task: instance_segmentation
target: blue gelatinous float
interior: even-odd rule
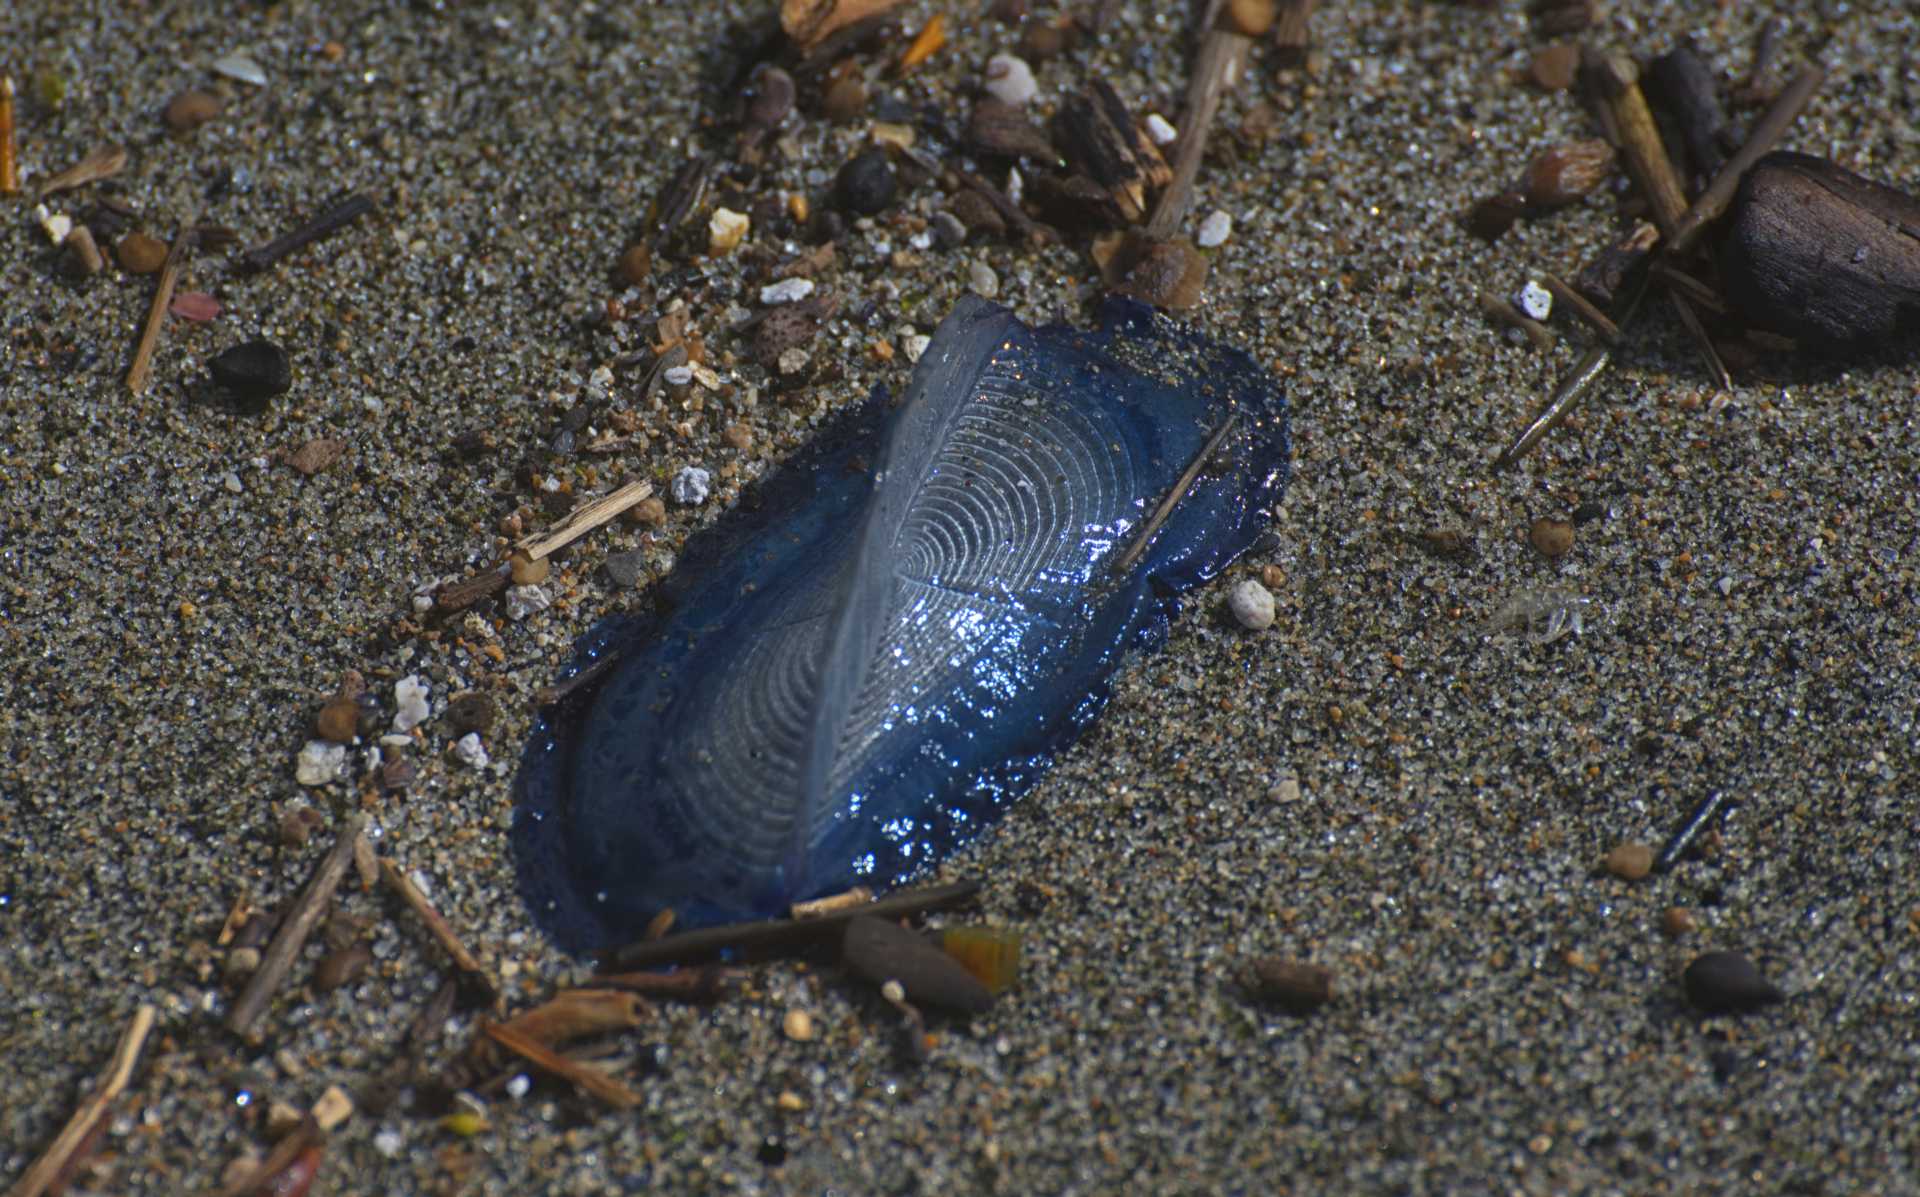
[[[1101,710],[1124,652],[1160,642],[1180,593],[1214,576],[1257,539],[1287,480],[1286,406],[1276,383],[1240,352],[1216,345],[1129,300],[1107,300],[1096,331],[1023,325],[1006,309],[969,297],[942,322],[897,407],[877,397],[819,438],[683,554],[664,616],[606,622],[581,641],[567,676],[615,654],[604,681],[545,712],[523,757],[515,844],[521,881],[539,922],[573,951],[633,940],[661,908],[673,908],[680,926],[780,915],[792,902],[864,884],[883,889],[927,867],[997,818]],[[1224,426],[1228,431],[1191,488],[1131,566],[1115,568],[1151,513]]]

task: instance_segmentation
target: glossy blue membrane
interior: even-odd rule
[[[1217,574],[1258,537],[1287,480],[1286,407],[1277,385],[1240,352],[1215,345],[1129,300],[1108,300],[1092,333],[1061,325],[1030,329],[998,305],[967,298],[941,324],[897,407],[878,397],[820,437],[684,553],[659,618],[610,620],[582,639],[566,677],[614,654],[604,681],[544,713],[523,756],[515,840],[520,877],[538,921],[572,951],[633,940],[660,909],[672,907],[681,926],[780,915],[793,902],[864,884],[883,889],[926,869],[996,819],[1100,711],[1125,652],[1158,645],[1182,592]],[[1232,430],[1132,568],[1113,569],[1152,511],[1230,415]]]

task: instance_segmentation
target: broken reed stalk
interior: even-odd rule
[[[183,223],[170,247],[161,270],[149,311],[126,378],[126,385],[132,396],[143,394],[149,380],[151,364],[173,295],[184,269],[185,261],[197,237],[197,215]]]
[[[1577,290],[1550,272],[1542,272],[1542,282],[1557,301],[1566,306],[1594,332],[1602,342],[1610,346],[1617,345],[1621,334],[1618,326],[1604,313]]]
[[[641,1100],[640,1096],[604,1072],[573,1060],[504,1025],[487,1022],[482,1025],[483,1032],[501,1046],[539,1068],[572,1084],[577,1088],[618,1108],[629,1109],[638,1106]]]
[[[1708,225],[1724,213],[1734,196],[1743,177],[1761,157],[1770,152],[1801,113],[1824,80],[1825,68],[1814,66],[1802,70],[1777,97],[1754,127],[1747,140],[1723,165],[1700,195],[1675,223],[1663,252],[1670,258],[1676,258],[1693,247]]]
[[[103,1079],[85,1098],[50,1145],[8,1192],[8,1197],[41,1197],[62,1175],[69,1175],[111,1112],[114,1101],[125,1091],[158,1015],[154,1006],[141,1004],[120,1037]]]
[[[1147,520],[1123,553],[1113,562],[1112,573],[1116,578],[1128,572],[1144,553],[1154,536],[1191,489],[1206,464],[1225,441],[1235,425],[1238,414],[1230,412],[1210,437]]]
[[[1497,472],[1504,470],[1532,451],[1545,436],[1565,420],[1584,393],[1604,372],[1611,360],[1612,348],[1604,343],[1590,347],[1570,372],[1563,376],[1544,408],[1513,442],[1494,460],[1493,469]]]
[[[1145,230],[1149,237],[1161,240],[1174,234],[1187,211],[1208,135],[1225,91],[1237,81],[1253,40],[1241,34],[1212,25],[1219,7],[1217,3],[1209,7],[1209,25],[1196,55],[1180,118],[1179,141],[1172,167],[1173,178],[1161,195]]]
[[[1715,791],[1696,806],[1658,854],[1653,865],[1653,872],[1666,873],[1683,857],[1703,830],[1721,810],[1726,800],[1725,791]]]
[[[1721,390],[1732,391],[1733,383],[1728,369],[1687,297],[1679,290],[1669,289],[1667,294],[1683,324],[1693,338]]]
[[[14,109],[15,85],[10,75],[0,75],[0,195],[15,195],[20,191],[18,174],[16,138],[14,124]]]
[[[333,846],[273,938],[259,966],[228,1015],[225,1025],[235,1034],[246,1038],[292,967],[309,935],[323,918],[342,879],[353,862],[355,845],[367,823],[367,816],[355,814],[346,822]]]
[[[263,1190],[267,1182],[289,1167],[303,1152],[323,1141],[322,1131],[313,1115],[309,1113],[302,1117],[298,1125],[279,1139],[268,1154],[257,1164],[217,1191],[219,1197],[243,1197]]]
[[[970,901],[981,889],[978,881],[965,881],[907,891],[838,913],[800,921],[778,920],[743,923],[696,930],[614,949],[603,958],[602,971],[621,972],[697,961],[724,951],[805,950],[826,943],[837,943],[849,921],[858,916],[894,919],[953,908]]]
[[[78,162],[48,178],[38,189],[37,194],[42,200],[50,195],[118,174],[128,162],[128,152],[121,146],[109,146],[94,150]]]
[[[558,524],[544,532],[526,537],[514,545],[515,551],[525,553],[530,559],[537,560],[568,544],[589,532],[611,521],[632,507],[652,496],[653,488],[650,482],[639,480],[625,484],[616,490],[584,504],[570,513]]]
[[[279,238],[245,253],[241,263],[250,270],[262,270],[311,243],[334,233],[373,209],[374,201],[364,194],[354,193],[335,203],[308,222]]]
[[[483,967],[459,938],[451,925],[393,860],[382,857],[379,862],[382,881],[399,896],[426,926],[430,934],[448,954],[463,977],[492,1003],[499,1001],[499,989]]]
[[[593,981],[595,985],[631,992],[645,997],[693,1002],[712,1001],[724,995],[738,975],[735,971],[715,966],[703,966],[669,973],[642,971],[594,975]]]

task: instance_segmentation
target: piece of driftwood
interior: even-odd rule
[[[56,1182],[69,1177],[88,1152],[90,1144],[110,1116],[114,1101],[126,1090],[157,1016],[155,1007],[143,1004],[136,1009],[134,1016],[121,1035],[107,1070],[98,1084],[80,1104],[56,1138],[7,1193],[9,1197],[39,1197],[50,1190]]]
[[[150,377],[151,362],[167,318],[168,310],[184,269],[186,258],[196,241],[196,220],[190,219],[182,224],[165,258],[143,328],[125,382],[130,393],[136,397],[145,391]]]
[[[483,1023],[483,1033],[508,1050],[544,1071],[569,1082],[579,1089],[617,1108],[629,1109],[641,1104],[640,1096],[602,1070],[570,1059],[501,1024]]]
[[[354,858],[355,843],[368,823],[364,815],[353,815],[343,827],[334,846],[324,858],[288,915],[283,919],[259,966],[226,1018],[227,1029],[245,1038],[291,969],[308,937],[329,910],[332,899]]]
[[[1156,147],[1135,122],[1121,97],[1104,79],[1095,79],[1085,91],[1066,98],[1051,123],[1054,143],[1071,166],[1106,189],[1126,220],[1137,223],[1147,218],[1150,195],[1172,181],[1173,175]]]

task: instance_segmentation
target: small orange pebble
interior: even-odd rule
[[[941,49],[946,41],[944,13],[936,13],[927,23],[899,59],[897,72],[904,74],[919,65]]]
[[[1018,975],[1023,937],[1018,931],[1005,928],[976,926],[946,928],[941,934],[940,947],[993,993],[997,994],[1009,987]]]
[[[870,354],[876,359],[883,362],[887,362],[893,359],[895,352],[891,344],[883,339],[877,339],[870,344],[869,349]]]

